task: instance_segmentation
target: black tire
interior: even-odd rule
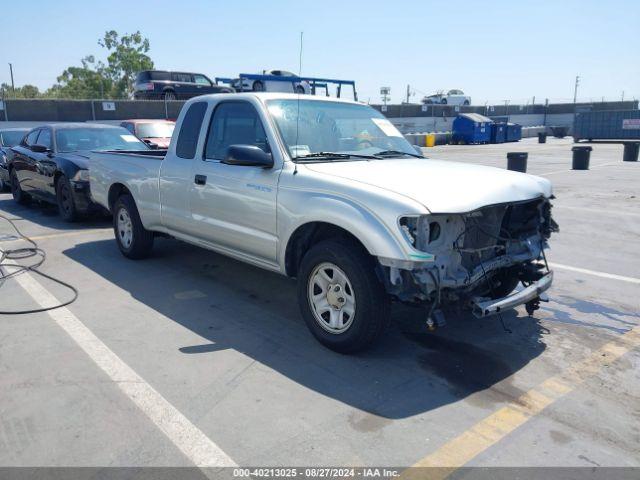
[[[59,213],[63,220],[70,223],[76,222],[80,218],[72,192],[72,188],[69,181],[66,176],[61,175],[56,182],[56,199]]]
[[[177,98],[175,92],[171,91],[167,91],[163,93],[162,97],[164,101],[175,101]]]
[[[511,270],[506,269],[499,273],[491,280],[493,288],[490,296],[493,299],[499,299],[507,296],[514,291],[520,282],[518,276]]]
[[[132,259],[140,259],[148,257],[151,253],[153,245],[154,237],[153,232],[146,230],[142,224],[134,199],[131,195],[126,194],[119,197],[115,203],[113,211],[113,222],[115,238],[121,253],[126,257]],[[130,229],[125,228],[127,217],[130,222]],[[130,239],[127,234],[128,232],[132,233]]]
[[[25,205],[29,204],[31,200],[31,196],[27,193],[23,191],[20,185],[15,169],[12,169],[10,173],[11,185],[11,190],[14,200],[21,205]]]
[[[467,100],[466,99],[463,103],[464,106],[469,106],[470,104],[471,103]]]
[[[442,98],[441,100],[441,104],[446,105],[448,103],[446,98]]]
[[[305,90],[303,86],[301,85],[297,85],[295,88],[295,93],[298,94],[305,94]]]
[[[298,300],[302,315],[309,329],[318,341],[328,348],[343,354],[356,352],[367,348],[377,340],[389,322],[390,316],[389,299],[383,286],[376,276],[374,261],[362,247],[348,240],[326,240],[315,245],[305,253],[298,271]],[[346,276],[350,285],[355,302],[353,318],[344,323],[350,323],[343,332],[331,333],[322,327],[314,312],[309,294],[310,284],[312,276],[323,264],[330,264],[339,268]]]
[[[261,81],[257,80],[258,81],[254,81],[252,86],[252,90],[256,92],[261,92],[265,91],[265,89],[264,85]]]

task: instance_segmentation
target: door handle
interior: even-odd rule
[[[207,177],[204,175],[195,175],[194,183],[197,185],[205,185],[206,183]]]

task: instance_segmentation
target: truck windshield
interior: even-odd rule
[[[56,134],[57,152],[67,152],[89,150],[149,150],[148,146],[137,138],[124,128],[69,128],[57,130]]]
[[[417,156],[415,151],[393,124],[380,113],[367,105],[317,100],[280,99],[267,101],[268,110],[275,121],[280,134],[289,151],[290,156],[294,159],[313,158],[317,160],[321,157],[343,160],[347,158],[357,159],[390,157]]]
[[[142,138],[162,138],[171,137],[175,126],[173,123],[154,122],[152,123],[139,123],[136,128],[138,136]]]

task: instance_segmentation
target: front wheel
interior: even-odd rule
[[[441,104],[446,105],[448,103],[446,98],[442,98],[444,99],[441,99]]]
[[[252,86],[252,90],[256,92],[261,92],[265,91],[265,89],[264,84],[260,81],[254,81]]]
[[[326,240],[312,247],[303,257],[298,274],[298,300],[302,315],[309,329],[319,342],[332,350],[341,353],[351,353],[365,349],[376,341],[389,322],[389,300],[383,286],[375,275],[373,260],[360,246],[348,241]]]
[[[72,194],[72,189],[69,181],[66,176],[62,175],[56,183],[56,196],[59,213],[63,220],[69,223],[77,221],[79,217],[74,198]]]
[[[146,230],[142,224],[134,199],[129,195],[122,195],[116,202],[114,209],[114,214],[113,218],[115,238],[121,253],[128,258],[133,259],[140,259],[149,256],[152,250],[154,238],[153,232]]]

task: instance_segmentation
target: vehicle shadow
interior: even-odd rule
[[[544,351],[546,345],[542,340],[545,330],[537,320],[526,316],[519,318],[516,311],[505,313],[503,319],[512,333],[506,332],[497,318],[478,320],[467,314],[451,314],[445,327],[433,333],[426,331],[424,310],[394,305],[392,326],[381,342],[366,352],[352,356],[336,354],[317,343],[306,328],[298,310],[295,281],[202,249],[172,240],[161,239],[156,242],[153,258],[143,261],[130,261],[121,256],[113,240],[82,243],[64,251],[65,255],[129,292],[133,298],[207,340],[197,345],[175,345],[184,355],[204,355],[226,349],[234,349],[309,389],[357,408],[380,419],[406,418],[462,399],[481,391],[490,390],[481,401],[500,403],[524,393],[511,383],[511,376]]]
[[[112,219],[104,214],[96,214],[85,218],[78,222],[72,223],[65,222],[59,215],[57,206],[45,202],[33,201],[27,205],[21,205],[14,201],[10,194],[0,195],[0,211],[9,218],[14,221],[24,219],[43,227],[59,230],[76,230],[86,228],[97,228],[108,226]]]

